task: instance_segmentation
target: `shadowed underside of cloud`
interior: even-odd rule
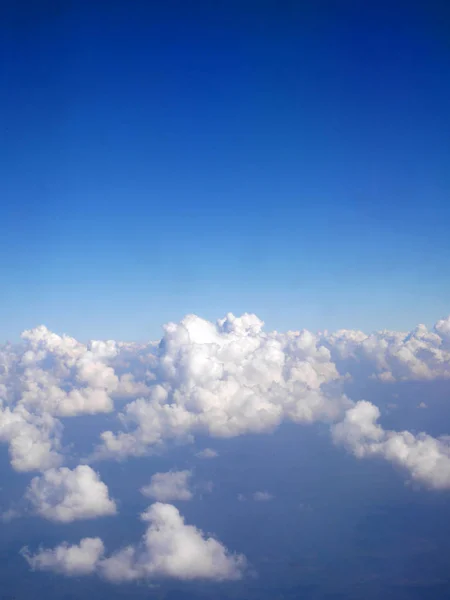
[[[21,552],[34,570],[50,570],[70,576],[97,573],[109,581],[116,583],[141,579],[163,578],[167,577],[184,580],[205,579],[218,581],[227,580],[235,580],[241,578],[246,567],[246,560],[243,555],[230,554],[224,546],[214,538],[205,536],[201,530],[185,523],[183,518],[174,506],[157,502],[152,505],[141,515],[141,519],[149,524],[140,545],[131,545],[106,558],[104,554],[104,544],[100,538],[84,538],[77,546],[64,543],[53,549],[41,549],[33,555],[25,547]]]

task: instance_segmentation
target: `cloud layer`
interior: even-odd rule
[[[332,424],[344,419],[354,404],[342,393],[341,382],[345,376],[376,378],[385,382],[419,379],[446,378],[450,375],[450,318],[438,320],[432,332],[421,324],[409,333],[383,331],[368,335],[358,331],[344,330],[316,335],[306,330],[264,333],[262,321],[250,313],[239,317],[229,314],[214,324],[193,315],[186,316],[179,324],[168,323],[160,343],[135,344],[112,341],[93,341],[85,345],[70,337],[56,335],[42,326],[22,333],[23,343],[17,346],[5,345],[1,350],[0,389],[0,441],[8,442],[12,466],[19,471],[47,470],[60,467],[66,459],[62,442],[63,430],[62,419],[85,415],[114,411],[114,401],[120,406],[117,429],[102,432],[93,458],[121,458],[144,455],[160,449],[169,441],[188,442],[199,434],[220,438],[271,431],[286,419],[303,424],[318,421]],[[199,457],[212,457],[215,452],[207,449]],[[445,444],[435,441],[441,452],[445,452]]]
[[[64,445],[64,424],[67,419],[112,414],[108,431],[98,430],[98,440],[87,462],[145,456],[162,452],[169,443],[186,444],[197,438],[229,438],[252,433],[269,433],[286,420],[300,424],[323,423],[335,443],[359,458],[381,458],[405,473],[407,478],[433,489],[450,489],[450,446],[448,437],[436,438],[426,433],[383,429],[379,407],[361,398],[349,399],[344,393],[344,383],[350,379],[366,382],[373,379],[386,386],[394,382],[445,379],[450,378],[450,318],[439,320],[431,332],[422,324],[410,332],[381,331],[370,334],[349,330],[314,334],[306,330],[265,333],[262,322],[255,315],[245,314],[238,318],[230,314],[214,323],[189,314],[179,324],[168,323],[161,341],[138,344],[113,341],[92,341],[85,345],[70,337],[57,335],[42,326],[23,333],[21,344],[0,347],[0,442],[8,444],[11,466],[19,472],[41,472],[32,479],[23,496],[32,513],[50,521],[62,523],[117,514],[117,507],[101,477],[87,463],[73,467],[72,448]],[[23,551],[32,568],[55,571],[69,575],[97,573],[111,582],[164,577],[187,579],[235,579],[241,577],[246,564],[243,556],[230,554],[221,543],[186,522],[175,507],[165,502],[192,500],[191,469],[154,474],[140,492],[156,501],[141,517],[149,526],[140,544],[127,546],[107,557],[101,538],[83,538],[78,545],[62,544],[53,549],[41,549],[35,554]],[[208,446],[194,455],[209,460],[219,454]],[[273,496],[262,490],[250,496],[256,501],[268,501]],[[4,517],[17,515],[14,506]],[[211,491],[213,482],[207,483],[204,490]]]

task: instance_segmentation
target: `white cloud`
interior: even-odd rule
[[[0,441],[8,443],[12,467],[16,470],[23,472],[37,470],[43,470],[60,465],[62,458],[58,452],[60,445],[60,440],[62,429],[61,423],[48,414],[34,414],[30,412],[23,406],[16,406],[13,410],[8,406],[4,406],[0,399]]]
[[[258,491],[253,494],[253,499],[256,501],[260,502],[269,501],[273,499],[273,495],[269,493],[266,491]]]
[[[155,503],[142,515],[142,519],[150,524],[143,538],[143,550],[139,551],[130,547],[102,563],[101,568],[106,579],[117,580],[118,564],[125,565],[125,579],[149,577],[167,577],[186,580],[193,579],[229,580],[241,578],[246,562],[243,556],[230,554],[222,544],[212,537],[206,538],[202,531],[190,525],[186,525],[183,518],[175,507],[169,504]]]
[[[46,470],[60,466],[64,458],[61,444],[63,428],[60,420],[82,414],[88,415],[113,411],[115,400],[120,409],[117,429],[102,432],[93,458],[121,458],[144,455],[161,449],[170,439],[180,443],[193,441],[194,436],[231,437],[249,433],[269,432],[286,420],[302,423],[321,422],[338,423],[352,404],[340,391],[347,372],[354,377],[375,378],[383,382],[450,377],[450,318],[438,320],[432,332],[421,324],[410,333],[383,331],[368,335],[359,331],[345,330],[315,335],[307,330],[264,333],[262,321],[250,313],[239,317],[230,314],[214,323],[189,314],[178,324],[168,323],[162,341],[139,344],[111,341],[93,341],[83,344],[68,336],[58,336],[42,326],[23,333],[21,345],[4,345],[0,350],[0,440],[8,444],[12,466],[19,471]],[[206,449],[196,455],[202,458],[213,458],[214,450]]]
[[[448,440],[438,439],[424,433],[414,435],[407,431],[398,432],[384,430],[377,422],[380,415],[379,409],[371,403],[366,401],[359,401],[355,406],[347,411],[343,421],[332,426],[332,435],[336,443],[342,444],[351,452],[359,458],[374,456],[380,456],[408,471],[412,479],[429,487],[437,489],[450,489],[450,444]]]
[[[171,438],[189,441],[196,432],[218,437],[231,437],[246,433],[271,431],[285,418],[300,422],[326,421],[336,419],[347,404],[344,397],[327,394],[323,388],[326,383],[337,379],[339,375],[331,359],[329,350],[319,343],[319,339],[308,331],[266,334],[262,332],[263,323],[254,315],[243,315],[240,319],[230,315],[214,324],[189,314],[179,325],[171,323],[165,327],[165,334],[154,354],[151,368],[155,377],[146,397],[129,402],[120,417],[128,431],[106,431],[101,435],[102,443],[97,453],[97,457],[114,456],[141,455]]]
[[[436,333],[440,336],[443,341],[443,344],[448,348],[450,348],[450,316],[442,319],[438,321],[435,325],[435,329]]]
[[[116,342],[92,342],[88,345],[82,344],[76,340],[67,336],[59,336],[51,332],[44,325],[32,330],[26,331],[21,335],[26,345],[16,357],[12,370],[18,384],[18,403],[32,409],[44,410],[48,413],[57,416],[74,416],[80,414],[92,414],[113,411],[113,405],[110,394],[118,388],[119,381],[113,369],[105,363],[117,354]]]
[[[116,514],[116,506],[114,501],[109,498],[108,488],[100,479],[98,474],[86,465],[81,465],[72,470],[64,467],[57,469],[50,469],[40,476],[33,478],[24,497],[30,504],[34,512],[46,519],[53,521],[66,523],[81,519],[90,519],[103,516]]]
[[[338,365],[341,371],[345,369],[352,375],[358,376],[371,377],[387,383],[396,381],[415,380],[427,380],[450,377],[450,318],[439,321],[435,326],[434,331],[429,331],[425,325],[419,325],[410,332],[382,331],[367,335],[360,331],[346,330],[340,330],[333,334],[324,334],[320,340],[330,349],[332,358]]]
[[[191,500],[193,495],[189,487],[189,481],[193,473],[187,469],[182,471],[171,471],[164,473],[155,473],[152,477],[149,485],[145,486],[141,489],[141,493],[147,497],[163,502],[171,500]]]
[[[149,525],[139,546],[130,545],[104,559],[104,549],[102,541],[98,538],[87,538],[81,541],[80,545],[70,546],[64,543],[54,549],[46,550],[41,548],[34,556],[25,548],[22,553],[33,569],[52,570],[69,575],[81,575],[96,572],[109,581],[116,583],[141,579],[154,579],[166,577],[184,580],[202,579],[219,581],[226,580],[235,580],[241,578],[246,567],[246,561],[243,555],[232,554],[217,540],[211,537],[206,537],[202,531],[191,525],[187,525],[177,509],[170,504],[154,503],[140,517]]]
[[[218,456],[218,452],[213,449],[209,448],[206,448],[196,453],[197,458],[208,459],[214,458]]]
[[[94,573],[98,566],[99,561],[104,551],[104,546],[101,538],[85,538],[81,540],[79,545],[68,545],[66,542],[53,549],[40,549],[35,555],[31,555],[26,547],[21,550],[21,553],[27,561],[33,570],[45,570],[52,571],[69,576],[73,576],[88,575]]]
[[[68,336],[59,336],[42,327],[24,332],[21,344],[0,346],[0,442],[8,444],[11,464],[18,471],[42,471],[31,482],[24,496],[36,515],[61,523],[116,513],[116,504],[109,496],[108,488],[90,467],[81,465],[72,470],[61,466],[67,449],[62,446],[63,420],[80,415],[104,414],[118,410],[116,426],[102,433],[94,457],[122,459],[161,450],[167,442],[189,443],[199,436],[228,438],[245,434],[270,432],[284,421],[311,423],[320,421],[329,425],[333,439],[359,458],[380,457],[405,470],[411,479],[434,489],[450,489],[450,440],[406,431],[386,431],[379,423],[380,410],[368,401],[352,402],[342,393],[344,379],[375,379],[383,383],[450,378],[450,318],[439,320],[431,332],[422,324],[410,332],[381,331],[368,335],[360,331],[344,330],[316,335],[308,331],[263,332],[263,322],[250,313],[239,317],[230,314],[214,323],[189,314],[178,324],[168,323],[162,341],[139,344],[111,341],[92,341],[85,345]],[[157,501],[142,517],[149,525],[141,543],[123,548],[106,559],[100,538],[84,538],[77,547],[64,544],[52,550],[40,550],[34,555],[23,553],[33,568],[54,570],[68,575],[97,573],[110,580],[121,581],[162,577],[225,579],[240,578],[245,566],[245,558],[230,554],[221,543],[186,523],[174,506],[160,502],[192,499],[190,485],[191,470],[155,474],[141,492]],[[270,493],[261,491],[248,495],[249,500],[270,501]],[[214,458],[218,453],[209,447],[195,454],[200,459]],[[3,514],[3,520],[16,515],[11,511]]]

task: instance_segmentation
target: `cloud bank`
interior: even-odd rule
[[[64,419],[113,411],[118,402],[117,429],[100,432],[100,441],[92,456],[93,460],[145,455],[162,449],[171,440],[184,443],[190,442],[198,435],[227,438],[244,434],[269,432],[285,421],[308,423],[319,421],[333,425],[343,420],[348,426],[348,415],[354,404],[342,392],[342,381],[346,376],[375,378],[385,382],[421,379],[448,378],[450,373],[450,318],[438,320],[432,332],[421,324],[409,333],[383,331],[367,335],[359,331],[343,330],[333,333],[314,334],[306,330],[264,333],[262,321],[250,313],[238,317],[230,314],[214,323],[189,314],[178,324],[169,322],[159,343],[136,344],[113,341],[93,341],[83,344],[70,337],[56,335],[42,326],[22,333],[22,345],[6,345],[1,349],[0,392],[0,441],[8,442],[12,467],[19,471],[47,470],[60,467],[66,459],[62,443]],[[446,443],[437,440],[433,443],[441,454],[446,452]],[[206,448],[198,457],[213,457],[215,452]],[[389,453],[379,450],[378,455],[388,458]],[[431,482],[425,477],[419,477],[425,483]]]
[[[354,330],[314,333],[308,331],[264,332],[263,322],[251,313],[236,317],[230,313],[213,324],[193,314],[165,326],[161,341],[139,344],[116,341],[92,341],[85,345],[68,336],[58,336],[42,326],[22,333],[22,343],[0,347],[0,441],[8,445],[11,467],[20,472],[36,472],[23,496],[34,514],[58,524],[116,514],[118,508],[98,474],[88,464],[73,466],[72,447],[64,445],[64,425],[68,419],[112,414],[114,424],[98,430],[98,441],[87,461],[120,460],[163,452],[167,445],[192,443],[198,438],[232,438],[240,435],[269,433],[286,421],[302,424],[322,423],[334,442],[358,458],[381,458],[424,487],[439,490],[450,489],[450,445],[448,437],[437,438],[425,433],[385,429],[380,422],[380,408],[362,398],[352,400],[344,394],[344,383],[350,379],[366,382],[376,380],[388,387],[392,382],[441,380],[450,378],[450,317],[439,320],[431,331],[421,324],[410,332],[381,331],[369,334]],[[77,545],[62,544],[53,549],[42,549],[33,554],[23,551],[32,568],[75,575],[96,573],[110,581],[129,581],[154,577],[236,579],[244,572],[245,558],[228,552],[221,543],[188,524],[170,502],[192,500],[191,469],[154,473],[140,492],[157,501],[141,517],[149,526],[140,544],[128,546],[107,557],[101,538],[85,538]],[[218,452],[207,447],[195,454],[200,459],[214,459]],[[263,491],[251,495],[254,501],[269,501],[272,495]],[[211,491],[213,483],[209,481],[204,490]],[[4,517],[16,515],[14,507]]]

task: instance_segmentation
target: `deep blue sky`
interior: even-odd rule
[[[228,312],[254,311],[272,328],[410,328],[420,321],[430,324],[450,310],[450,12],[446,2],[276,1],[241,2],[47,1],[1,3],[0,28],[1,71],[0,242],[0,338],[15,338],[21,330],[39,324],[86,339],[91,337],[158,338],[161,324],[192,312],[214,319]]]

